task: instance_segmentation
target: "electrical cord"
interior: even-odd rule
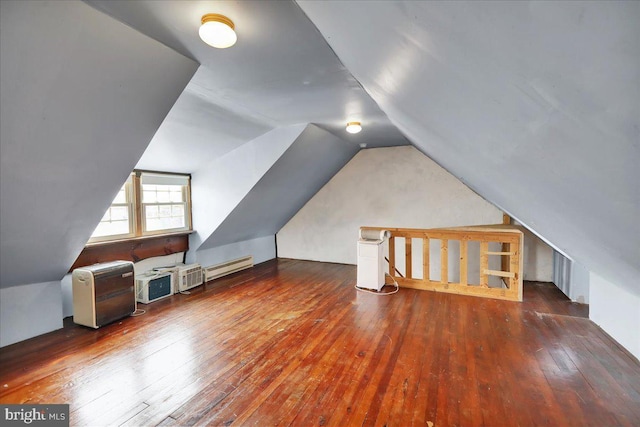
[[[399,290],[399,286],[395,278],[388,273],[385,273],[385,275],[390,277],[393,280],[395,288],[393,291],[385,292],[381,292],[368,289],[359,287],[356,285],[353,286],[359,291],[362,292],[369,293],[380,296],[386,296],[394,294],[398,292]]]

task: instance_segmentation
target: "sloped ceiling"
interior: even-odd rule
[[[138,168],[193,172],[205,167],[214,159],[274,128],[299,124],[312,123],[355,145],[366,143],[369,147],[380,146],[405,145],[409,143],[342,64],[314,26],[293,1],[253,1],[143,0],[131,1],[87,0],[87,3],[200,63],[200,68],[175,106],[165,120],[138,164]],[[204,13],[223,13],[235,22],[238,43],[230,49],[214,49],[203,43],[198,36],[200,21]],[[358,135],[347,134],[344,129],[348,120],[362,120],[365,129]]]
[[[194,233],[190,234],[190,251],[198,251],[205,242],[211,243],[211,236],[232,213],[238,205],[252,190],[256,185],[305,130],[306,125],[292,125],[292,126],[276,128],[233,150],[227,154],[211,162],[209,166],[198,171],[192,175],[192,194],[193,204],[192,213]]]
[[[490,201],[512,215],[565,254],[607,279],[640,294],[640,63],[640,2],[310,2],[297,2],[341,60],[398,128],[421,150]]]
[[[358,152],[358,147],[345,141],[314,125],[308,125],[293,143],[237,205],[234,209],[201,246],[204,249],[276,234],[296,213],[315,194]]]
[[[84,246],[120,187],[133,168],[166,115],[198,67],[197,63],[112,19],[80,2],[61,2],[1,1],[0,6],[0,85],[1,89],[0,164],[0,283],[2,287],[59,280],[64,276]]]
[[[639,124],[640,110],[640,2],[449,2],[377,1],[303,2],[275,1],[124,1],[90,0],[91,5],[116,19],[110,18],[77,2],[0,2],[2,6],[2,171],[1,232],[2,286],[59,279],[72,262],[129,171],[135,166],[196,174],[224,156],[276,128],[311,123],[356,146],[364,142],[371,147],[408,144],[408,140],[487,199],[519,220],[561,251],[603,277],[639,292],[640,256]],[[196,36],[201,15],[210,12],[224,13],[235,21],[239,42],[230,50],[208,48]],[[366,128],[359,135],[346,135],[343,126],[349,119],[361,119]],[[169,108],[196,67],[176,51],[202,64],[168,115]],[[331,158],[317,158],[318,165]]]
[[[175,172],[191,172],[210,167],[214,161],[249,141],[271,130],[272,126],[230,110],[210,101],[208,96],[197,91],[198,82],[207,71],[205,67],[200,67],[165,119],[136,166],[139,169]]]
[[[138,163],[136,168],[192,173],[195,233],[190,238],[190,250],[205,249],[242,240],[246,237],[272,235],[294,214],[300,206],[314,195],[319,183],[327,182],[336,164],[344,165],[363,143],[369,147],[405,145],[410,143],[397,129],[339,60],[321,35],[293,1],[264,1],[218,2],[185,0],[173,1],[132,1],[88,0],[87,3],[200,63],[200,68],[160,127]],[[229,189],[224,186],[239,186],[239,181],[227,183],[226,177],[241,175],[252,176],[256,171],[252,161],[228,162],[228,158],[236,158],[241,153],[251,156],[259,152],[268,159],[274,153],[269,146],[274,131],[289,129],[294,126],[308,126],[302,138],[284,160],[276,162],[260,183],[260,195],[253,190],[242,200],[242,204],[228,212],[229,199],[221,202],[220,194],[232,193],[231,201],[241,192],[238,188]],[[213,12],[221,13],[234,20],[238,43],[230,49],[213,49],[199,40],[198,31],[202,15]],[[363,131],[356,135],[345,133],[345,124],[352,119],[363,122]],[[324,173],[304,175],[298,166],[286,161],[293,156],[310,170],[323,169]],[[269,197],[280,200],[284,204],[269,201]],[[217,222],[223,214],[224,223]]]

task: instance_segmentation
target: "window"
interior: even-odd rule
[[[189,180],[188,176],[167,175],[152,173],[142,173],[140,179],[142,194],[142,234],[155,234],[162,232],[180,230],[188,230],[190,226],[188,219]]]
[[[190,177],[186,175],[171,174],[156,172],[134,171],[122,187],[91,236],[90,243],[177,232],[191,230],[190,185]]]
[[[131,175],[121,188],[91,236],[92,240],[110,240],[135,236],[132,218],[134,217],[133,202],[132,178]]]

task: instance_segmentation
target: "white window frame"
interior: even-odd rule
[[[116,234],[92,237],[89,239],[89,243],[117,240],[121,240],[129,238],[135,237],[135,225],[136,221],[135,208],[135,199],[133,185],[133,175],[130,175],[118,192],[119,193],[124,186],[126,201],[125,203],[115,203],[116,194],[113,201],[109,207],[108,210],[114,207],[119,207],[126,206],[128,211],[129,225],[129,233]],[[102,223],[102,217],[100,221]]]
[[[191,214],[190,191],[190,177],[186,175],[182,175],[142,171],[139,176],[140,201],[139,205],[140,209],[141,224],[141,235],[148,236],[163,234],[167,234],[191,230]],[[147,224],[146,209],[150,206],[172,206],[175,205],[182,205],[184,214],[184,227],[167,228],[158,230],[147,230]],[[144,189],[144,185],[181,185],[182,202],[159,202],[151,203],[145,202],[143,195]]]
[[[127,180],[124,185],[129,215],[129,233],[123,234],[94,237],[89,238],[88,244],[125,240],[148,236],[152,236],[176,234],[192,231],[192,213],[190,192],[191,188],[191,182],[190,175],[160,172],[134,170]],[[184,206],[185,223],[184,227],[147,231],[146,228],[145,205],[164,205],[180,204]],[[143,203],[143,183],[159,185],[182,185],[182,201],[165,203]],[[112,203],[108,208],[125,205],[120,203]]]

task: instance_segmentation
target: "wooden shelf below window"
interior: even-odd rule
[[[168,235],[142,237],[110,242],[104,242],[88,245],[84,249],[71,267],[70,272],[76,268],[99,263],[120,260],[136,262],[153,257],[168,255],[176,253],[189,251],[189,232],[185,233]]]

